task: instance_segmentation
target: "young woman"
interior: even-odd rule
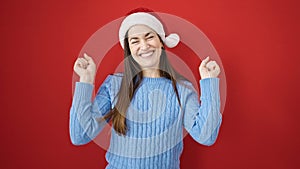
[[[221,70],[215,61],[210,61],[208,57],[202,61],[199,67],[201,92],[201,105],[199,102],[199,98],[192,84],[176,72],[170,64],[166,55],[165,47],[173,48],[179,43],[179,36],[175,34],[165,35],[165,30],[160,20],[151,13],[143,11],[144,12],[132,12],[124,19],[120,27],[119,36],[121,45],[124,50],[124,73],[109,75],[100,87],[94,100],[91,101],[96,71],[96,67],[92,58],[85,53],[83,58],[78,58],[74,65],[74,70],[80,77],[80,82],[76,82],[75,90],[70,115],[70,134],[72,143],[76,145],[83,145],[94,139],[108,122],[112,124],[110,145],[106,155],[107,169],[177,169],[181,166],[179,161],[183,148],[183,128],[198,142],[204,145],[212,145],[216,140],[222,120],[220,112],[219,81],[218,76]]]

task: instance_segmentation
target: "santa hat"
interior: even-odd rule
[[[119,40],[122,47],[124,50],[124,41],[126,33],[132,26],[140,24],[145,25],[149,27],[155,31],[160,37],[164,43],[167,47],[172,48],[176,46],[179,43],[180,39],[179,35],[175,33],[172,33],[167,36],[166,36],[163,25],[156,17],[149,13],[145,12],[137,12],[129,15],[122,21],[119,31]]]

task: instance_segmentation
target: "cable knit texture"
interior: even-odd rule
[[[193,139],[199,143],[208,146],[213,144],[217,138],[222,119],[220,112],[219,78],[209,78],[200,80],[201,93],[200,102],[198,95],[192,84],[187,81],[178,81],[177,86],[182,107],[180,107],[175,93],[170,80],[162,77],[159,78],[144,78],[128,108],[126,116],[127,131],[126,136],[119,136],[112,127],[110,142],[110,146],[106,154],[106,159],[108,163],[106,169],[179,169],[180,165],[180,158],[183,148],[183,129],[186,129]],[[91,100],[94,86],[86,83],[77,82],[75,88],[72,105],[70,112],[70,134],[72,143],[76,145],[82,145],[88,143],[97,136],[107,123],[105,120],[99,123],[98,119],[105,115],[115,106],[117,99],[117,94],[120,88],[122,78],[122,74],[117,74],[113,75],[109,75],[100,87],[94,100]]]

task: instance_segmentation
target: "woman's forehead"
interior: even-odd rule
[[[128,31],[128,37],[134,37],[143,36],[149,33],[155,33],[155,31],[149,27],[145,25],[135,25],[131,27]]]

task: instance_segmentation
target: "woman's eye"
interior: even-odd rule
[[[151,39],[155,37],[153,36],[151,36],[146,39]]]
[[[135,44],[139,42],[138,41],[135,41],[131,42],[131,44]]]

